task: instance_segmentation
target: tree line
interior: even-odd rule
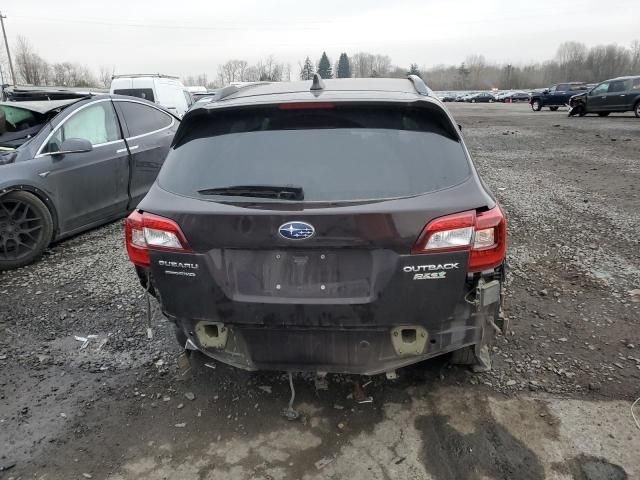
[[[461,64],[420,67],[415,62],[406,67],[395,65],[388,55],[365,52],[349,54],[342,52],[334,62],[324,51],[315,62],[308,56],[293,70],[290,64],[279,61],[272,55],[253,64],[241,59],[231,59],[218,66],[216,75],[212,80],[205,74],[187,76],[182,80],[187,85],[196,85],[214,88],[237,82],[310,80],[317,71],[323,78],[380,77],[402,78],[409,74],[419,75],[433,90],[475,90],[495,88],[504,89],[535,88],[568,81],[583,81],[592,83],[627,74],[640,74],[640,41],[636,40],[628,47],[613,44],[588,47],[580,42],[563,42],[552,59],[541,62],[516,64],[491,62],[482,55],[470,55]],[[102,67],[96,75],[86,66],[70,62],[49,63],[38,54],[25,37],[18,37],[14,50],[16,76],[19,84],[68,86],[75,87],[109,87],[113,68]]]

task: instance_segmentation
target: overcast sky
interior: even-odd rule
[[[155,72],[185,75],[205,73],[213,79],[219,64],[231,58],[244,59],[252,63],[271,54],[297,72],[299,62],[309,55],[315,63],[324,49],[334,62],[340,53],[364,51],[389,55],[395,65],[405,66],[414,63],[427,67],[442,63],[459,64],[469,54],[483,54],[488,60],[516,63],[552,58],[559,43],[575,39],[590,46],[601,43],[614,43],[627,46],[635,39],[640,39],[640,0],[534,0],[524,3],[511,0],[465,0],[461,1],[403,0],[390,1],[368,0],[283,0],[196,1],[126,0],[4,0],[1,5],[10,43],[19,35],[27,37],[40,55],[49,62],[72,61],[87,65],[96,71],[103,65],[115,68],[116,73]]]

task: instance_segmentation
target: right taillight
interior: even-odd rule
[[[477,214],[473,248],[472,246],[469,262],[469,271],[474,272],[493,269],[501,265],[504,261],[506,253],[506,221],[503,213],[499,206],[487,211]]]
[[[469,211],[438,218],[432,221],[426,226],[411,250],[411,254],[422,254],[452,251],[470,251],[468,271],[473,272],[493,269],[502,264],[506,253],[506,223],[504,215],[500,208],[497,206],[493,209],[483,212]]]
[[[149,250],[190,251],[185,238],[178,224],[169,219],[145,212],[133,211],[126,220],[125,225],[126,245],[128,254],[131,261],[136,265],[146,267],[150,265]]]

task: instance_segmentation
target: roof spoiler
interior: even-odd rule
[[[219,90],[219,95],[216,99],[211,101],[218,101],[228,97],[240,91],[245,89],[250,88],[261,85],[266,85],[272,82],[255,82],[250,84],[239,86],[233,85],[229,85]]]
[[[407,75],[417,93],[424,96],[429,96],[433,93],[429,87],[425,83],[418,75],[413,74],[411,75]]]

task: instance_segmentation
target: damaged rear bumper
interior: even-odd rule
[[[436,324],[416,325],[399,325],[342,328],[336,327],[265,326],[245,325],[171,318],[187,337],[186,348],[199,351],[216,360],[246,370],[304,371],[372,375],[390,371],[469,346],[474,345],[478,348],[486,344],[486,339],[499,307],[499,297],[492,294],[474,304],[467,303],[459,305],[454,316]]]

